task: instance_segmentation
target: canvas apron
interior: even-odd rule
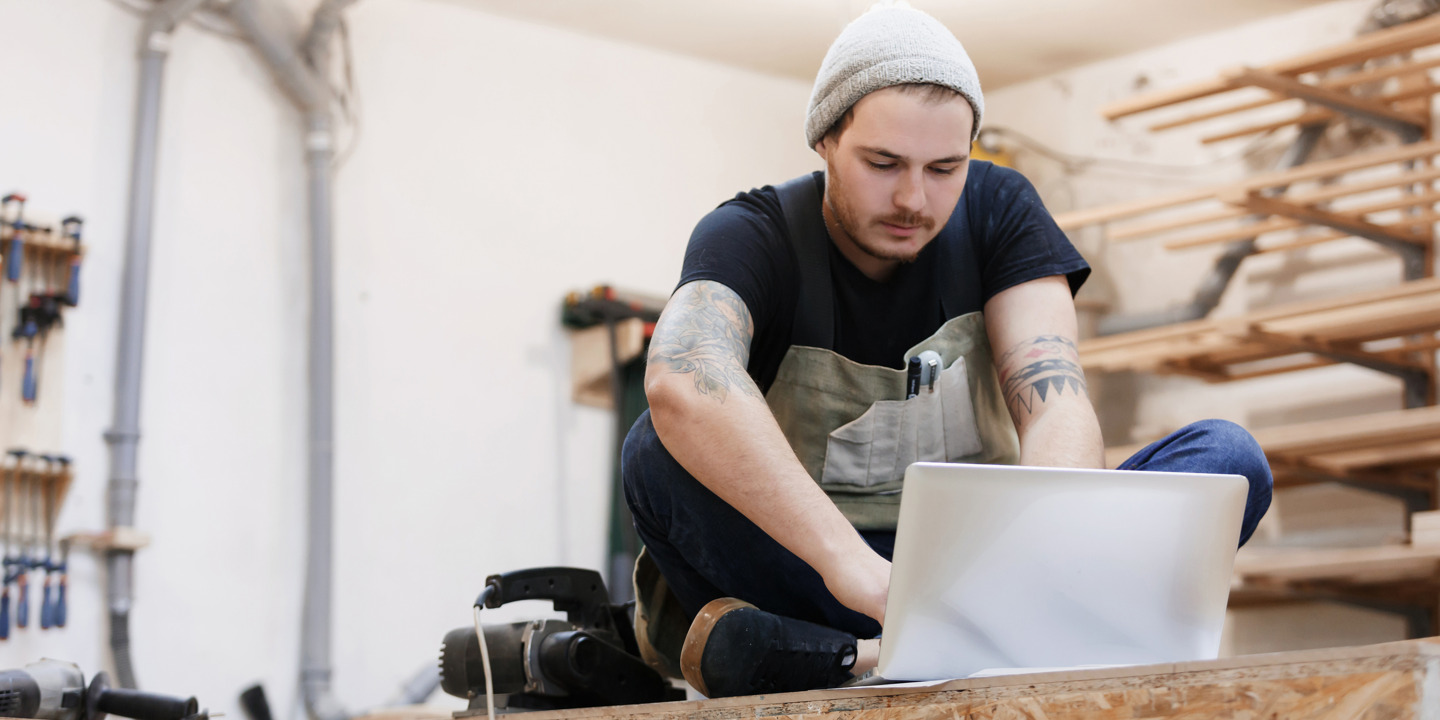
[[[802,465],[858,530],[892,530],[896,528],[904,473],[911,463],[921,461],[1016,464],[1019,456],[1018,436],[1004,403],[981,311],[955,316],[942,284],[942,302],[949,318],[936,332],[895,360],[903,367],[909,358],[931,349],[943,358],[943,369],[933,385],[922,387],[917,397],[906,399],[906,370],[856,363],[829,349],[833,336],[833,294],[830,287],[829,242],[820,214],[821,185],[807,176],[777,186],[800,267],[800,293],[792,342],[764,398]],[[689,622],[647,554],[642,551],[634,575],[637,604],[635,626],[642,654],[653,667],[678,678],[677,654]],[[942,279],[957,276],[947,269],[960,260],[942,232],[936,270]],[[962,204],[952,222],[966,222]]]
[[[951,318],[934,334],[906,352],[905,359],[931,349],[942,356],[944,369],[933,386],[923,386],[916,397],[906,400],[906,370],[858,364],[830,350],[803,346],[791,346],[766,396],[767,403],[803,466],[856,528],[862,530],[894,530],[897,523],[904,472],[911,463],[923,461],[1011,464],[1018,462],[1018,438],[1001,393],[981,312]]]

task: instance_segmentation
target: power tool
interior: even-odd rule
[[[46,720],[103,720],[109,715],[140,720],[209,720],[208,711],[200,711],[195,697],[185,699],[135,690],[111,688],[106,673],[97,673],[87,686],[80,668],[72,663],[50,659],[43,659],[22,668],[0,671],[0,717],[17,718],[40,718]]]
[[[457,718],[486,715],[487,689],[480,639],[477,633],[479,607],[496,608],[518,600],[551,600],[555,611],[566,613],[566,620],[544,619],[483,627],[491,672],[490,700],[502,711],[562,709],[684,700],[684,691],[674,687],[640,658],[632,626],[633,603],[612,604],[600,575],[592,570],[551,566],[490,576],[476,603],[477,626],[456,628],[445,636],[440,654],[441,686],[445,693],[471,701],[469,710],[456,713]]]

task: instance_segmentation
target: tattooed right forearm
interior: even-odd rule
[[[662,366],[672,373],[693,374],[696,392],[724,402],[732,390],[757,398],[763,397],[746,370],[753,331],[753,324],[748,309],[741,298],[726,286],[712,281],[698,281],[684,286],[673,296],[656,327],[648,358],[649,364]]]

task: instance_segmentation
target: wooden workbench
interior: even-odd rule
[[[929,687],[875,687],[636,706],[526,713],[523,720],[699,719],[834,717],[838,720],[986,720],[1004,718],[1106,720],[1124,718],[1308,718],[1314,720],[1440,718],[1440,638],[1357,647],[1249,656],[1221,660],[1117,669],[1051,673],[956,681]]]

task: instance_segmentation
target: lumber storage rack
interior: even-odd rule
[[[1056,215],[1056,222],[1069,233],[1099,227],[1109,243],[1151,242],[1172,251],[1224,247],[1191,305],[1177,311],[1101,321],[1100,335],[1080,343],[1081,363],[1088,372],[1133,372],[1192,377],[1211,383],[1226,383],[1347,363],[1400,379],[1403,410],[1313,421],[1254,432],[1273,468],[1277,487],[1336,481],[1402,498],[1410,514],[1436,510],[1440,458],[1440,407],[1436,407],[1436,353],[1440,346],[1440,279],[1434,278],[1434,231],[1440,200],[1440,143],[1432,139],[1431,100],[1440,90],[1429,73],[1440,67],[1440,15],[1361,35],[1352,41],[1259,67],[1238,67],[1211,79],[1115,102],[1100,111],[1112,121],[1143,115],[1154,133],[1190,126],[1206,144],[1286,130],[1296,137],[1275,168],[1235,181]],[[1411,637],[1435,635],[1440,594],[1440,543],[1344,548],[1241,549],[1231,606],[1313,599],[1333,600],[1400,613],[1408,620]],[[1222,317],[1208,317],[1242,261],[1251,256],[1286,252],[1349,238],[1367,240],[1398,258],[1402,278],[1393,287]],[[1384,139],[1377,145],[1323,160],[1309,161],[1328,131],[1340,123]],[[1107,449],[1112,467],[1142,444]]]

